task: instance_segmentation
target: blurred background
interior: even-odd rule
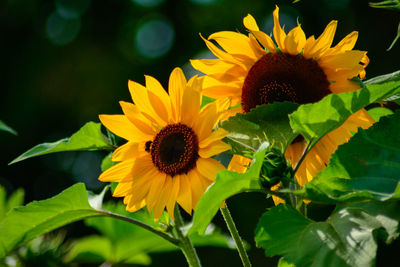
[[[334,44],[353,30],[359,31],[359,38],[355,49],[367,50],[371,61],[367,69],[367,78],[399,70],[400,43],[396,44],[391,51],[386,51],[396,35],[400,19],[399,12],[368,7],[368,1],[342,0],[303,0],[295,4],[290,1],[220,0],[91,0],[0,0],[0,89],[0,119],[16,130],[18,137],[0,131],[0,183],[10,193],[21,187],[26,191],[26,202],[48,198],[79,181],[84,182],[89,189],[98,192],[103,185],[97,178],[100,172],[100,162],[106,154],[99,152],[71,152],[54,154],[32,159],[9,166],[10,161],[36,144],[55,141],[71,135],[88,121],[98,121],[98,114],[121,113],[118,100],[130,101],[127,83],[130,79],[144,84],[144,74],[155,76],[166,88],[171,70],[178,66],[183,68],[188,78],[196,73],[188,63],[191,58],[212,58],[198,34],[202,33],[206,37],[215,32],[225,30],[245,32],[242,22],[243,17],[250,13],[255,17],[261,29],[270,34],[273,25],[272,14],[275,4],[279,4],[281,25],[288,31],[300,21],[307,36],[321,34],[325,26],[334,18],[339,22]],[[258,218],[272,204],[261,195],[252,194],[242,194],[227,201],[242,237],[252,246],[249,253],[254,266],[276,266],[277,258],[266,259],[262,250],[255,247],[253,234]],[[199,248],[199,254],[204,266],[241,266],[239,257],[236,251],[219,248]],[[151,266],[185,266],[185,259],[179,252],[153,255]],[[400,247],[398,242],[389,246],[380,244],[377,266],[384,263]],[[79,222],[67,227],[69,237],[79,237],[91,230]],[[327,208],[315,206],[316,213],[323,219],[327,212]],[[227,231],[219,214],[215,221],[223,230]]]

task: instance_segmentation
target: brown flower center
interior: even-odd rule
[[[317,102],[330,93],[329,86],[330,84],[324,72],[315,60],[305,58],[301,55],[292,55],[284,53],[268,53],[258,60],[249,71],[242,88],[242,108],[246,113],[258,105],[269,104],[277,101],[281,102],[288,101],[301,104]]]
[[[179,174],[187,173],[196,166],[196,162],[199,156],[198,153],[199,148],[197,135],[195,133],[191,128],[181,123],[171,124],[164,127],[155,137],[152,143],[150,143],[150,151],[153,163],[160,171],[172,176]]]

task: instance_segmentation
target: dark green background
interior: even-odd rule
[[[369,8],[368,1],[343,0],[337,1],[318,1],[304,0],[292,5],[291,1],[196,0],[157,1],[143,0],[92,0],[46,1],[0,0],[0,96],[0,119],[18,131],[19,136],[13,136],[5,132],[0,132],[0,183],[10,192],[22,186],[26,192],[26,202],[50,197],[77,181],[84,181],[91,190],[98,191],[102,185],[97,179],[100,172],[99,165],[104,154],[95,152],[65,153],[50,155],[7,166],[10,161],[29,148],[39,143],[53,141],[69,136],[88,121],[98,121],[98,113],[121,113],[118,100],[130,101],[127,85],[128,79],[143,83],[145,74],[155,76],[164,86],[168,84],[169,74],[174,67],[181,66],[189,75],[194,74],[188,65],[188,59],[206,55],[206,47],[199,36],[200,31],[205,37],[216,31],[227,30],[245,32],[241,19],[249,13],[255,17],[260,26],[268,32],[274,4],[279,4],[281,11],[281,24],[290,29],[298,18],[307,36],[314,35],[318,36],[331,19],[339,20],[335,43],[353,30],[360,31],[356,49],[368,51],[371,62],[367,69],[367,78],[399,70],[400,42],[390,52],[386,51],[395,36],[400,19],[399,12]],[[252,246],[250,257],[255,266],[274,266],[275,259],[271,261],[264,258],[263,251],[254,247],[253,234],[258,218],[272,202],[257,194],[243,194],[228,201],[239,229],[243,236]],[[168,22],[174,32],[170,49],[160,56],[151,58],[141,53],[140,47],[136,46],[138,31],[143,31],[144,22],[161,19]],[[204,266],[240,266],[240,259],[235,251],[201,248],[199,253]],[[171,253],[153,256],[153,266],[183,266],[185,262],[182,254]],[[94,231],[85,228],[81,222],[68,227],[70,237],[76,237]],[[390,261],[390,256],[399,246],[395,244],[378,252],[378,264]],[[164,31],[145,40],[146,48],[163,44],[166,38]],[[323,217],[327,209],[316,207],[315,216]],[[161,3],[146,7],[137,3],[146,1]],[[219,214],[215,223],[226,229]]]

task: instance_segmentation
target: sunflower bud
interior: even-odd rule
[[[260,182],[263,187],[268,189],[282,181],[287,181],[291,177],[292,169],[290,166],[288,166],[284,156],[279,150],[273,149],[265,155],[263,163],[260,174]]]

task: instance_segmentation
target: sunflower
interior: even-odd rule
[[[110,131],[127,140],[125,144],[117,148],[112,155],[112,160],[120,163],[103,172],[98,179],[104,182],[119,182],[112,196],[119,197],[124,197],[127,211],[134,212],[146,206],[156,221],[166,207],[170,217],[174,219],[174,209],[176,202],[187,212],[191,214],[204,191],[214,180],[218,171],[225,168],[219,162],[211,157],[230,149],[229,145],[220,140],[229,133],[223,129],[213,130],[223,112],[229,105],[228,100],[216,101],[201,108],[201,96],[202,78],[193,77],[187,82],[181,68],[177,68],[170,74],[169,85],[169,95],[156,79],[150,76],[145,76],[146,87],[130,80],[128,85],[134,104],[120,101],[124,115],[100,115],[100,120]]]
[[[242,20],[249,33],[248,35],[235,32],[225,31],[214,33],[207,40],[202,37],[207,46],[218,59],[210,59],[190,60],[193,67],[205,74],[203,89],[203,94],[216,100],[230,95],[232,100],[231,105],[242,105],[229,111],[231,115],[240,112],[246,113],[258,105],[272,103],[276,101],[289,101],[301,104],[317,102],[328,94],[354,91],[360,88],[359,84],[349,79],[357,76],[365,78],[365,67],[370,63],[365,51],[352,50],[359,34],[355,31],[349,34],[335,46],[331,48],[338,21],[331,21],[317,39],[313,36],[306,38],[300,24],[286,34],[279,22],[279,10],[277,6],[273,13],[274,22],[273,33],[275,43],[267,33],[260,31],[254,18],[249,14]],[[311,180],[329,161],[331,154],[336,150],[338,146],[346,142],[359,127],[366,128],[370,127],[374,122],[364,108],[350,116],[344,124],[321,139],[310,151],[296,173],[297,182],[302,185]],[[298,138],[288,147],[285,156],[294,166],[299,159],[304,149],[305,144],[303,138]],[[217,47],[211,40],[215,41],[223,50]]]

